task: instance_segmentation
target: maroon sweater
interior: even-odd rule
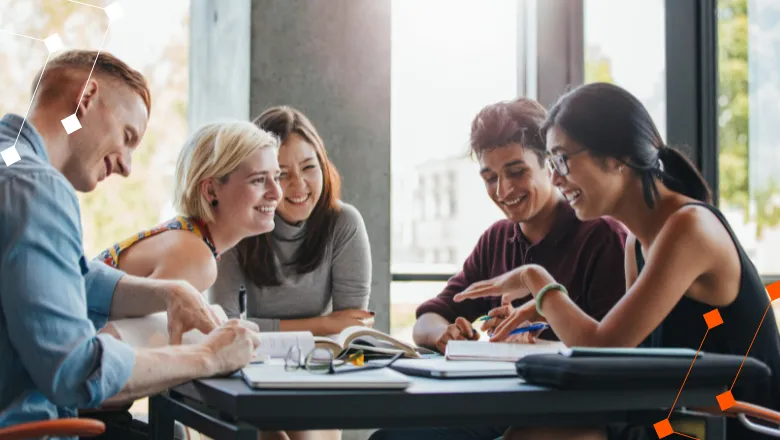
[[[465,262],[461,271],[451,278],[445,288],[440,294],[420,305],[416,312],[418,318],[425,313],[436,313],[452,323],[458,317],[463,317],[471,322],[500,305],[500,298],[481,298],[455,303],[452,298],[473,283],[498,276],[522,265],[533,263],[543,266],[557,281],[566,287],[572,300],[586,313],[599,321],[626,291],[624,269],[624,248],[627,232],[622,224],[608,217],[584,222],[579,220],[568,203],[564,202],[559,205],[553,228],[543,239],[534,244],[530,243],[517,225],[507,220],[498,221],[482,234],[476,246]],[[513,303],[518,306],[534,298],[529,296]],[[550,330],[540,336],[547,339],[556,338]]]

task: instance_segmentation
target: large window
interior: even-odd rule
[[[23,0],[0,0],[0,65],[15,67],[0,69],[0,82],[3,86],[3,98],[0,102],[0,114],[11,112],[24,115],[30,102],[30,85],[36,72],[42,67],[48,54],[45,43],[29,38],[44,39],[55,33],[59,34],[65,48],[94,49],[101,49],[116,55],[144,74],[149,82],[152,95],[153,106],[146,134],[134,157],[131,178],[111,177],[92,193],[80,195],[86,257],[91,257],[108,245],[156,222],[169,212],[171,191],[160,191],[159,188],[172,188],[173,164],[187,132],[186,108],[188,99],[188,32],[189,0],[137,0],[119,3],[124,15],[109,26],[108,17],[103,8],[114,0],[81,1],[92,6],[67,1]],[[139,38],[139,29],[143,29],[143,38]]]
[[[773,277],[780,275],[780,261],[775,254],[780,243],[780,180],[775,169],[780,162],[780,113],[777,108],[780,97],[780,78],[777,67],[780,63],[780,29],[776,25],[780,20],[780,3],[774,0],[718,0],[718,31],[719,47],[718,56],[719,90],[718,102],[719,152],[719,185],[720,207],[725,213],[744,247],[762,275]]]
[[[517,2],[513,0],[478,2],[471,0],[393,0],[392,5],[392,195],[392,273],[397,274],[451,274],[457,271],[483,231],[502,215],[489,199],[479,176],[477,163],[466,155],[471,121],[482,107],[493,102],[515,98],[517,90]],[[416,306],[443,290],[444,282],[393,282],[391,286],[391,333],[410,339]]]
[[[662,136],[666,133],[665,5],[665,0],[645,0],[637,1],[615,0],[584,0],[583,6],[584,24],[584,57],[585,61],[584,78],[585,83],[598,82],[609,82],[624,88],[640,99],[650,113]]]

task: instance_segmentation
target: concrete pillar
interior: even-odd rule
[[[583,0],[524,0],[519,3],[518,14],[518,58],[520,67],[518,72],[519,94],[535,99],[549,109],[556,103],[559,97],[567,91],[582,84],[584,80],[584,55]]]
[[[371,308],[377,312],[376,329],[389,332],[390,233],[390,0],[252,0],[251,88],[250,111],[254,117],[269,106],[285,104],[298,108],[310,118],[323,138],[327,152],[343,177],[343,200],[357,207],[364,218],[370,239],[373,263]]]
[[[203,124],[221,118],[231,118],[248,119],[250,115],[250,70],[251,24],[250,20],[251,0],[216,1],[212,0],[191,0],[190,30],[189,95],[188,115],[189,131],[193,131]]]

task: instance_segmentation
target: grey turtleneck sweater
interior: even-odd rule
[[[258,287],[245,276],[239,264],[235,248],[223,254],[218,263],[218,277],[208,292],[210,302],[221,305],[228,317],[234,318],[240,315],[238,293],[241,285],[245,285],[247,293],[247,318],[259,325],[261,331],[279,331],[280,320],[308,318],[326,315],[334,311],[346,309],[366,309],[369,301],[372,267],[369,241],[362,216],[353,206],[340,202],[341,209],[338,215],[332,236],[328,242],[322,263],[313,271],[299,276],[292,266],[280,270],[281,263],[289,263],[302,243],[307,232],[306,223],[295,225],[288,224],[277,215],[275,219],[275,227],[271,234],[277,270],[283,285],[274,287]]]

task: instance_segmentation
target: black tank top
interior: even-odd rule
[[[724,323],[710,330],[702,347],[702,351],[744,356],[755,334],[756,338],[748,355],[767,364],[773,372],[770,383],[751,387],[741,386],[738,378],[732,391],[734,398],[780,411],[780,335],[771,306],[756,336],[756,331],[770,302],[767,292],[755,267],[747,256],[722,213],[712,205],[698,202],[683,205],[699,205],[710,209],[726,228],[738,251],[741,268],[741,280],[737,297],[729,306],[717,307]],[[681,347],[698,349],[707,328],[702,315],[716,308],[684,296],[670,313],[641,345],[647,347]],[[728,424],[728,439],[752,439],[769,438],[746,428],[736,419],[729,419]],[[640,244],[637,239],[635,249],[638,274],[643,270],[644,262]],[[717,405],[713,395],[713,405]]]

